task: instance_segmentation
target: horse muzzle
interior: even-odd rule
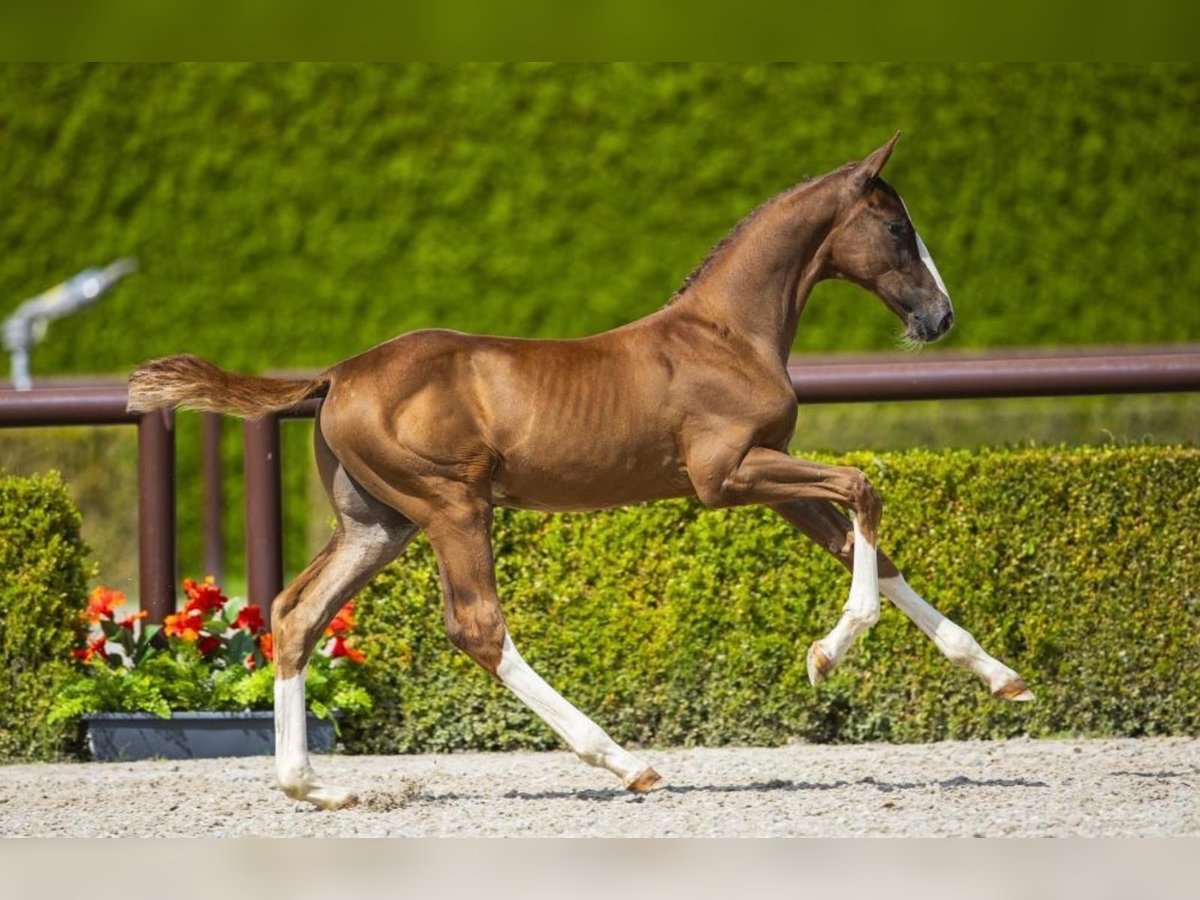
[[[952,328],[954,321],[954,313],[949,301],[945,299],[943,303],[936,309],[929,312],[915,313],[908,318],[907,329],[907,337],[911,340],[927,343],[935,341],[944,336]]]

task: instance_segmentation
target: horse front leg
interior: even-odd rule
[[[643,793],[665,784],[655,770],[616,743],[604,730],[551,687],[528,665],[511,640],[501,611],[496,587],[490,535],[491,509],[483,503],[473,503],[446,511],[425,528],[438,561],[444,596],[446,626],[451,643],[474,660],[528,706],[586,763],[612,771],[631,792]]]
[[[986,683],[993,696],[1012,701],[1032,701],[1034,696],[1020,676],[1012,669],[986,653],[970,633],[943,615],[915,592],[883,551],[876,550],[881,592],[922,630],[950,662],[975,674]],[[833,504],[819,499],[773,504],[772,508],[794,527],[851,569],[856,567],[856,537],[850,523]]]
[[[812,499],[828,503],[833,500],[849,508],[854,518],[847,523],[853,533],[847,563],[852,573],[849,595],[838,622],[828,634],[810,645],[806,659],[809,678],[814,685],[823,680],[841,660],[856,638],[878,620],[880,584],[876,542],[882,514],[880,498],[864,474],[855,468],[825,465],[796,458],[787,453],[759,447],[750,450],[732,472],[721,478],[693,478],[699,498],[708,505],[716,506],[758,503],[773,505]]]

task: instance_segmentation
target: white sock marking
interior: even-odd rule
[[[862,535],[857,518],[853,517],[852,522],[854,533],[852,580],[849,595],[841,617],[830,633],[818,642],[822,650],[834,665],[838,663],[856,637],[876,622],[880,614],[878,570],[876,548]]]
[[[506,633],[497,675],[503,684],[536,713],[565,741],[580,758],[592,765],[609,769],[628,785],[649,766],[615,743],[604,730],[559,694],[534,671],[517,651],[510,637]]]
[[[986,653],[970,633],[943,615],[917,594],[900,575],[880,580],[880,587],[884,595],[910,618],[935,644],[943,655],[954,664],[973,672],[988,684],[990,690],[995,691],[1019,679],[1016,672]]]
[[[288,678],[275,680],[274,689],[275,698],[274,717],[276,744],[275,756],[277,777],[281,786],[286,788],[299,785],[312,778],[307,751],[305,696],[305,670],[298,674]]]
[[[325,809],[337,809],[355,800],[351,791],[318,780],[309,762],[306,731],[305,670],[294,676],[274,681],[275,707],[274,713],[276,742],[275,758],[277,781],[284,792],[293,799],[305,800]]]

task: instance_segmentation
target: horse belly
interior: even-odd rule
[[[588,450],[572,442],[551,448],[544,454],[536,456],[521,454],[506,457],[493,475],[492,500],[499,506],[555,511],[578,511],[611,507],[686,495],[693,491],[673,446],[630,447],[601,449],[593,445]]]

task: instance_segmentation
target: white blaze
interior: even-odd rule
[[[931,256],[927,248],[913,224],[914,235],[918,249],[919,257],[933,277],[938,287],[945,296],[949,299],[949,293]],[[901,200],[902,206],[911,223],[912,217],[902,199]]]

